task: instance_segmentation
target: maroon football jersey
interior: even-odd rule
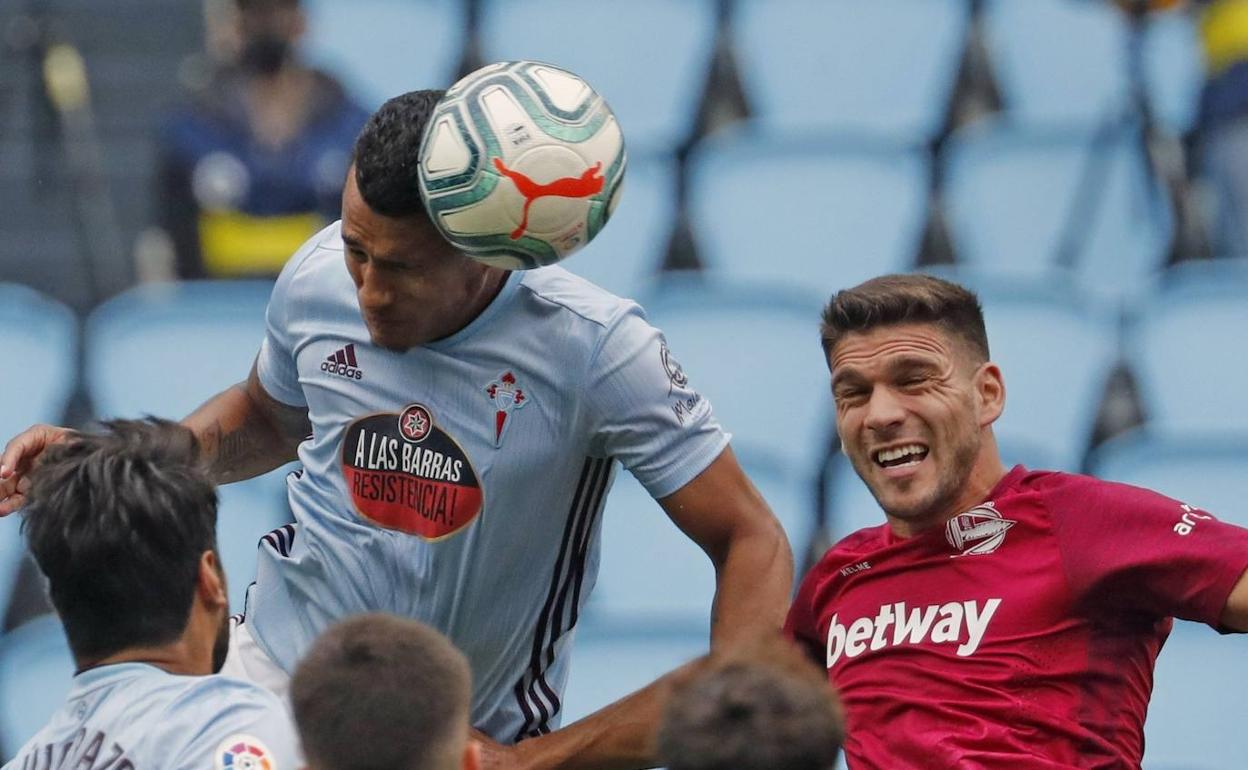
[[[848,722],[846,753],[850,768],[1137,768],[1143,755],[1143,729],[1155,660],[1176,616],[1216,626],[1232,588],[1248,567],[1248,530],[1218,521],[1205,512],[1147,490],[1071,474],[1028,471],[1020,466],[1007,473],[984,503],[913,539],[897,538],[887,524],[857,532],[834,546],[804,579],[785,629],[823,662],[846,706]]]

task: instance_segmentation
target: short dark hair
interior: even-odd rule
[[[741,653],[712,659],[691,677],[675,685],[666,706],[658,735],[659,759],[671,770],[831,770],[836,762],[844,735],[840,705],[824,673],[787,640],[779,638]]]
[[[445,766],[452,753],[457,761],[463,748],[453,744],[459,731],[467,729],[472,681],[467,660],[443,635],[419,622],[381,613],[371,613],[350,618],[331,627],[316,640],[295,671],[291,685],[291,698],[295,717],[309,765],[317,770],[421,770]]]
[[[852,288],[836,292],[822,314],[821,338],[825,357],[830,355],[837,342],[847,333],[868,331],[875,328],[906,323],[926,323],[939,325],[956,338],[968,343],[973,353],[983,361],[989,360],[989,348],[981,305],[975,293],[955,283],[932,276],[919,274],[894,274],[873,278]]]
[[[99,432],[85,432],[45,450],[33,471],[23,525],[32,555],[49,582],[51,600],[63,623],[71,650],[79,660],[97,659],[131,647],[169,644],[185,633],[203,554],[216,548],[217,495],[211,480],[197,467],[198,443],[191,431],[173,422],[151,419],[104,421]]]
[[[389,99],[369,119],[355,141],[353,155],[355,179],[363,200],[375,212],[387,217],[398,218],[424,213],[424,204],[418,187],[418,167],[423,133],[436,105],[446,92],[441,90],[416,90]]]

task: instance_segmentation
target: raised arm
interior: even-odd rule
[[[712,613],[712,649],[721,649],[758,636],[759,632],[780,630],[787,611],[794,570],[791,550],[780,524],[739,466],[729,447],[705,470],[677,492],[658,501],[677,526],[706,552],[716,570],[717,590]],[[507,749],[484,741],[484,767],[574,770],[631,770],[655,766],[654,739],[671,681],[670,675],[565,728]]]
[[[259,381],[254,363],[247,380],[229,388],[209,400],[182,421],[200,440],[204,466],[217,483],[227,483],[247,479],[267,472],[295,459],[299,443],[312,432],[306,408],[289,406],[271,398]]]

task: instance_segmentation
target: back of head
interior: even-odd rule
[[[441,634],[415,621],[382,614],[366,614],[336,624],[319,637],[298,666],[291,684],[291,700],[309,767],[318,770],[437,770],[459,768],[467,744],[471,683],[467,660]]]
[[[175,641],[186,630],[203,552],[214,549],[217,500],[213,484],[196,465],[198,446],[192,433],[179,425],[162,420],[126,421],[104,422],[102,432],[85,434],[46,449],[31,476],[31,487],[24,515],[24,530],[36,562],[49,580],[51,599],[64,625],[70,646],[78,660],[101,658],[135,646],[157,646]]]
[[[354,149],[354,173],[361,197],[373,211],[387,217],[398,218],[424,214],[424,206],[418,184],[418,167],[423,134],[435,107],[445,92],[441,90],[417,90],[389,99],[372,115],[357,138]]]
[[[667,705],[658,737],[660,758],[670,770],[832,770],[844,735],[840,706],[824,674],[786,640],[776,639],[722,659],[713,659],[689,679],[676,686]]]
[[[837,292],[824,309],[821,335],[825,356],[830,354],[838,341],[847,333],[866,332],[881,327],[911,323],[935,324],[941,327],[954,339],[963,341],[980,363],[989,359],[987,336],[981,306],[975,294],[962,286],[936,277],[918,274],[896,274],[877,277],[851,288]]]

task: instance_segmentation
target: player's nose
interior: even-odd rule
[[[369,265],[364,268],[362,278],[357,291],[361,309],[370,313],[376,313],[383,312],[393,304],[394,298],[394,290],[373,266]]]
[[[900,400],[892,389],[885,387],[874,387],[872,391],[866,409],[864,424],[866,428],[875,432],[885,432],[902,424],[905,420],[906,412]]]

